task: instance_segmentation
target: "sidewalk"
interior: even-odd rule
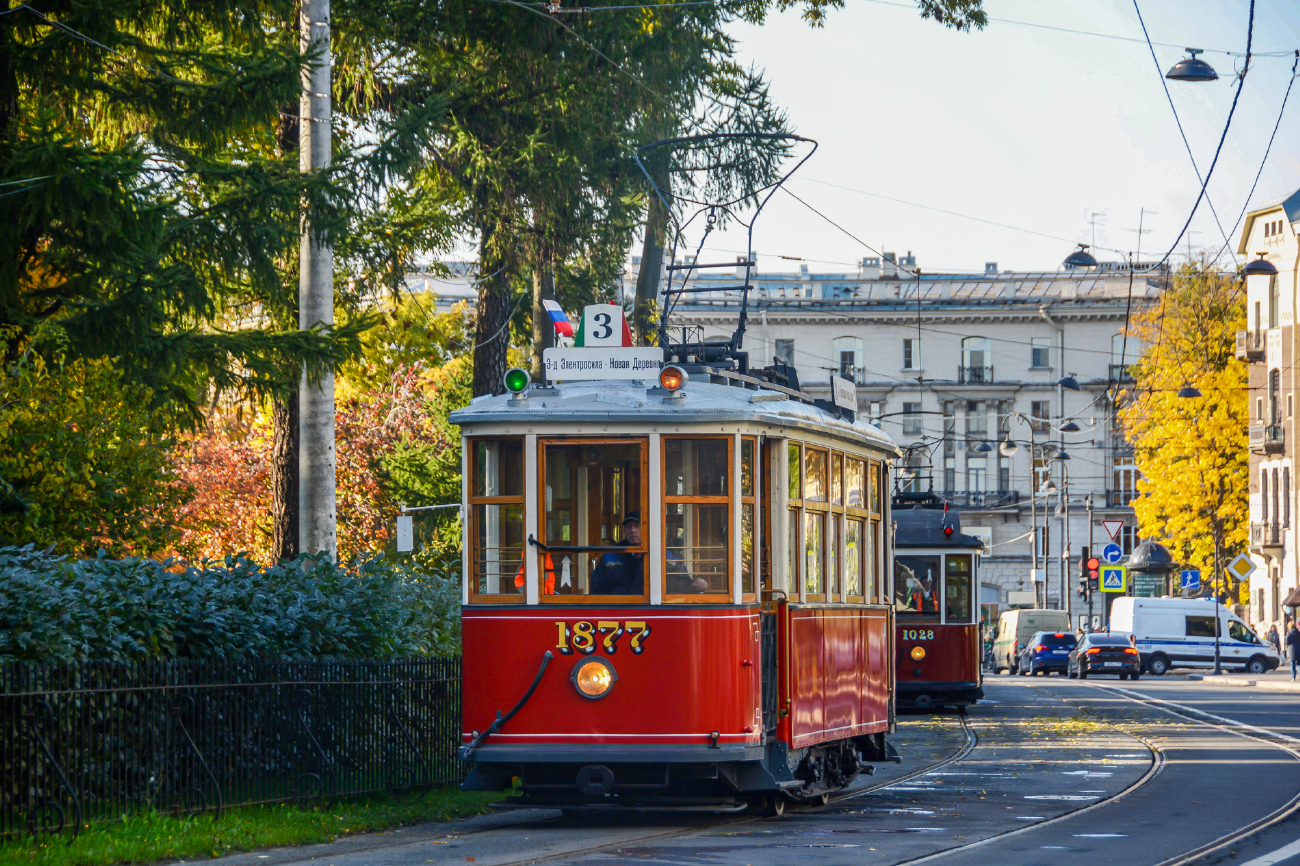
[[[1256,674],[1233,673],[1216,676],[1208,673],[1187,673],[1183,678],[1190,681],[1203,681],[1209,684],[1243,687],[1251,687],[1270,690],[1300,693],[1300,681],[1292,682],[1290,676],[1290,664],[1284,661],[1278,669],[1264,674]]]

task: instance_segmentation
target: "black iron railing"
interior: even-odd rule
[[[993,366],[960,366],[958,369],[958,382],[962,384],[987,384],[994,382],[993,370]]]
[[[1111,490],[1107,492],[1107,502],[1110,507],[1123,507],[1128,506],[1141,495],[1137,491],[1129,490]]]
[[[955,507],[986,508],[1013,505],[1019,502],[1020,494],[1016,491],[952,491],[942,493],[942,498]]]
[[[464,773],[456,754],[460,732],[460,660],[456,658],[391,661],[175,661],[138,663],[0,664],[0,836],[71,829],[146,809],[170,813],[220,812],[223,807],[290,800],[324,804],[341,795],[459,783]]]
[[[1250,524],[1250,545],[1255,548],[1268,546],[1273,547],[1282,545],[1282,528],[1278,522],[1266,522]]]
[[[1265,353],[1265,330],[1244,330],[1236,332],[1236,355],[1240,360],[1259,360],[1263,358]]]

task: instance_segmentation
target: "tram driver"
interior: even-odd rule
[[[643,554],[628,552],[610,552],[602,555],[591,577],[590,592],[594,595],[640,595],[644,593],[643,566]],[[636,547],[641,545],[641,528],[639,512],[629,512],[622,522],[623,538],[615,542],[617,546]]]

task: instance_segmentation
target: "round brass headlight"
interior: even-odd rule
[[[617,679],[617,674],[608,660],[598,657],[593,657],[581,661],[574,667],[570,679],[578,693],[585,698],[593,700],[601,698],[608,694]]]
[[[926,655],[926,651],[924,647],[919,645],[913,647],[910,652],[911,658],[915,661],[920,661],[924,659]]]

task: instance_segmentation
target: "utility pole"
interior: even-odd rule
[[[1031,434],[1030,448],[1031,470],[1030,496],[1031,504],[1031,584],[1034,590],[1037,604],[1040,579],[1038,564],[1038,555],[1039,537],[1037,529],[1037,512],[1036,501],[1038,492],[1037,481],[1037,473],[1034,467],[1032,433]],[[1041,607],[1046,608],[1046,592],[1044,587]]]
[[[325,370],[317,383],[310,382],[304,372],[300,386],[299,409],[300,449],[299,456],[299,552],[306,553],[328,552],[332,559],[336,554],[335,404],[333,370]],[[301,51],[314,56],[311,65],[302,71],[300,111],[300,172],[307,174],[328,168],[331,162],[331,93],[330,0],[302,0],[299,21]],[[301,221],[299,307],[299,326],[301,330],[333,325],[333,262],[331,246],[318,236],[306,211]]]
[[[1063,547],[1061,557],[1061,587],[1062,605],[1067,613],[1067,620],[1073,620],[1072,599],[1068,585],[1070,568],[1072,561],[1070,535],[1069,496],[1069,478],[1068,469],[1063,462],[1062,514],[1063,530]]]
[[[1088,524],[1088,551],[1090,557],[1096,556],[1093,545],[1093,495],[1090,493],[1085,496],[1085,506]],[[1089,582],[1089,590],[1087,594],[1088,606],[1088,631],[1092,630],[1093,604],[1093,593]]]

